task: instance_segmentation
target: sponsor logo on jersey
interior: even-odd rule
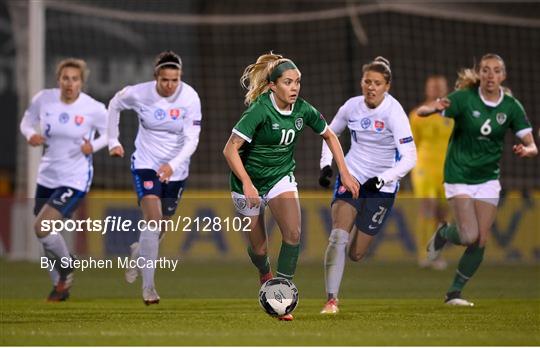
[[[193,125],[196,126],[200,126],[201,124],[201,120],[193,120]]]
[[[170,119],[176,120],[180,117],[181,111],[180,113],[180,109],[174,108],[176,109],[170,109],[169,112],[169,116],[172,118]]]
[[[272,126],[272,130],[278,130],[280,129],[280,125],[277,123],[273,123]]]
[[[59,115],[59,122],[64,124],[68,122],[69,120],[69,114],[68,114],[64,112]]]
[[[369,128],[371,124],[371,120],[368,118],[363,118],[361,121],[361,126],[363,129],[367,129]]]
[[[346,188],[342,185],[341,185],[338,190],[338,193],[341,194],[345,193],[346,192]]]
[[[75,120],[75,124],[78,126],[80,126],[84,121],[84,116],[78,115],[76,115],[74,119]]]
[[[52,115],[50,112],[45,112],[45,117],[48,117]]]
[[[477,118],[480,117],[481,113],[479,111],[475,110],[472,112],[473,117]]]
[[[303,118],[297,118],[295,121],[295,126],[297,130],[301,130],[303,126]]]
[[[154,186],[154,185],[153,181],[149,180],[150,181],[145,181],[144,180],[143,185],[146,190],[151,190]]]
[[[504,113],[497,113],[496,116],[496,120],[499,125],[503,125],[507,118],[507,115]]]
[[[379,120],[375,120],[374,125],[376,131],[378,132],[382,132],[384,129],[384,122]]]
[[[162,109],[158,109],[154,112],[154,116],[156,120],[163,120],[166,116],[166,112]]]
[[[411,136],[405,138],[399,139],[399,143],[402,144],[408,143],[413,141],[413,137]]]

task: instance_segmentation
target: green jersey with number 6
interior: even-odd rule
[[[495,103],[484,101],[477,88],[454,91],[448,97],[452,105],[444,111],[444,116],[454,118],[455,124],[449,143],[445,162],[444,181],[450,183],[478,184],[499,178],[499,162],[503,152],[505,133],[509,127],[516,134],[521,131],[532,128],[519,101],[511,96],[504,94],[501,88],[501,98]]]
[[[243,138],[246,142],[239,151],[242,162],[255,187],[261,196],[266,194],[282,178],[293,173],[295,168],[294,153],[298,137],[307,125],[320,135],[325,132],[327,125],[323,116],[312,106],[304,100],[299,98],[293,106],[291,111],[286,112],[280,111],[275,103],[273,94],[269,91],[261,95],[249,106],[233,129],[233,133]],[[232,191],[243,194],[242,182],[231,172],[230,183]]]

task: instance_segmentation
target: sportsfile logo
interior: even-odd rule
[[[174,220],[137,220],[136,222],[119,216],[107,216],[104,220],[88,218],[84,220],[41,220],[41,231],[54,234],[65,231],[68,232],[97,232],[103,235],[110,231],[119,231],[124,232],[148,230],[153,232],[170,231],[177,231],[190,232],[194,231],[205,232],[227,232],[231,231],[236,232],[250,232],[250,217],[228,217],[224,218],[218,217],[197,217],[179,216]]]

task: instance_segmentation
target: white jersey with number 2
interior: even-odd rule
[[[107,131],[107,113],[104,104],[81,92],[76,100],[70,104],[66,104],[61,101],[61,94],[58,88],[41,90],[33,99],[24,115],[20,125],[21,131],[28,141],[33,135],[38,134],[36,126],[40,125],[40,133],[46,139],[37,177],[37,183],[48,188],[52,189],[64,186],[85,192],[89,190],[93,175],[92,155],[87,156],[82,153],[81,148],[85,139],[90,140],[94,153],[107,145],[106,135]],[[101,136],[95,139],[96,129]]]

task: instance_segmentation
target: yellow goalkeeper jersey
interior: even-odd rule
[[[416,193],[425,196],[439,196],[439,185],[442,187],[443,179],[443,172],[445,157],[448,145],[449,138],[453,129],[453,120],[445,117],[440,114],[432,115],[428,117],[421,117],[416,114],[416,108],[410,114],[410,122],[417,150],[418,159],[416,165],[412,173],[413,185]],[[436,195],[433,193],[437,191]]]

